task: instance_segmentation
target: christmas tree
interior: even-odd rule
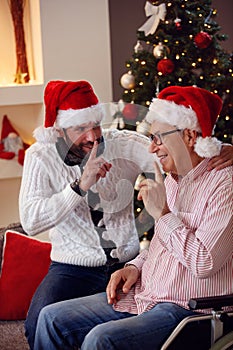
[[[165,87],[173,85],[186,86],[195,85],[206,89],[220,96],[223,101],[223,107],[215,131],[215,136],[225,142],[232,143],[233,117],[233,56],[222,49],[221,41],[227,40],[227,35],[219,33],[221,28],[216,21],[217,11],[211,7],[212,0],[191,1],[185,0],[160,0],[152,2],[146,1],[145,12],[149,19],[137,30],[137,41],[132,56],[126,63],[127,70],[120,80],[121,85],[124,89],[122,96],[123,102],[129,102],[133,103],[127,106],[127,111],[123,110],[123,117],[126,125],[139,123],[144,117],[144,113],[138,113],[137,105],[148,107],[152,99]]]

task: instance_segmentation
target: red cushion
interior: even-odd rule
[[[14,152],[10,152],[0,151],[0,158],[3,159],[13,159],[15,157],[15,153]]]
[[[2,256],[2,268],[0,278],[0,320],[16,320],[25,319],[33,295],[36,289],[48,271],[50,263],[50,259],[51,243],[47,242],[43,242],[25,235],[12,231],[7,231],[5,234],[3,251]]]

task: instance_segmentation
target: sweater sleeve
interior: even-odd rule
[[[37,152],[29,149],[26,153],[19,197],[19,210],[21,223],[25,231],[30,235],[34,235],[47,230],[64,220],[79,203],[84,202],[85,204],[85,200],[71,189],[69,181],[64,181],[59,173],[62,171],[56,161],[53,163],[48,164],[41,159]]]
[[[118,136],[118,141],[121,146],[121,151],[124,157],[132,162],[139,168],[141,172],[148,173],[154,173],[154,162],[157,162],[162,172],[161,164],[158,160],[157,156],[155,154],[149,153],[149,147],[150,143],[149,138],[145,136],[133,131],[123,130]]]

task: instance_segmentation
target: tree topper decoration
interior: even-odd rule
[[[157,6],[152,5],[148,0],[145,5],[145,12],[147,17],[150,16],[152,16],[137,30],[142,31],[144,31],[145,35],[154,34],[159,24],[159,21],[162,20],[164,21],[165,20],[166,12],[166,7],[165,3],[159,4],[161,5]]]

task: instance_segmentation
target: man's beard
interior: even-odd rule
[[[94,144],[93,142],[82,143],[78,146],[74,144],[68,145],[66,141],[63,137],[59,137],[56,143],[56,147],[59,154],[59,155],[66,165],[72,166],[77,165],[78,165],[82,168],[84,167],[89,158],[91,150]],[[100,156],[104,151],[105,147],[105,144],[103,136],[101,136],[96,140],[98,143],[98,147],[96,157]],[[84,147],[90,148],[90,150],[87,154],[83,149],[83,146]]]

